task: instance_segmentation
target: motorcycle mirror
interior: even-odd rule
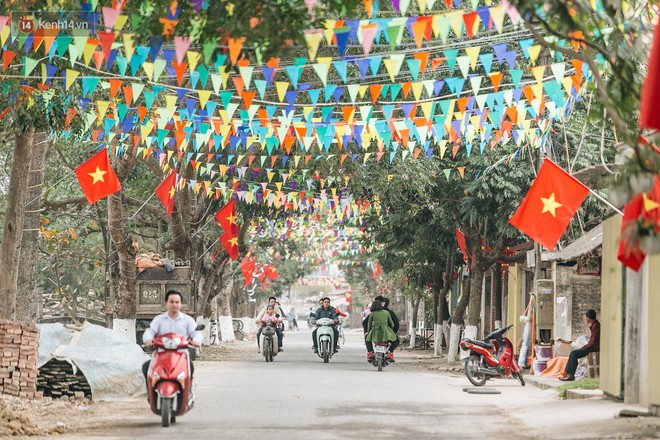
[[[197,324],[196,331],[200,331],[205,329],[205,325],[203,324],[199,324],[198,326]]]

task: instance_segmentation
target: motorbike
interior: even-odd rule
[[[192,382],[190,375],[192,359],[187,350],[180,353],[179,349],[187,349],[192,341],[186,337],[175,333],[167,333],[154,338],[154,349],[148,372],[148,383],[147,387],[150,406],[153,413],[161,416],[163,427],[167,427],[172,423],[176,423],[176,416],[182,416],[194,406],[194,395],[192,391]]]
[[[260,338],[260,344],[263,356],[267,362],[273,362],[273,358],[277,355],[278,351],[278,338],[275,325],[278,325],[269,319],[263,326]]]
[[[390,362],[389,358],[387,357],[387,353],[389,345],[389,342],[376,342],[372,345],[374,345],[374,356],[372,362],[374,366],[378,368],[378,371],[382,371],[384,367],[386,367]]]
[[[317,331],[316,335],[318,356],[323,359],[324,363],[328,363],[334,352],[335,342],[333,326],[336,322],[329,318],[322,318],[317,320],[316,321]]]
[[[481,340],[465,338],[460,341],[460,347],[464,350],[469,350],[469,355],[465,361],[465,373],[469,381],[476,386],[482,386],[489,378],[498,377],[513,377],[517,378],[521,385],[525,387],[525,382],[519,367],[514,359],[514,348],[512,342],[503,335],[514,325],[512,325],[494,331]]]

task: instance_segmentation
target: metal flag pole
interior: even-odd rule
[[[588,188],[590,193],[593,195],[602,202],[614,210],[614,211],[623,216],[623,212],[607,200],[598,194],[593,190],[590,188]]]
[[[134,219],[137,215],[155,194],[155,192],[152,192],[152,193],[148,198],[139,208],[134,214],[129,217],[129,221],[130,220]]]
[[[198,261],[206,255],[211,249],[220,239],[220,237],[218,237],[203,253],[199,256]]]

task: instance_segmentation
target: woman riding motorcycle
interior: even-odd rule
[[[382,303],[379,301],[374,301],[371,306],[370,310],[371,312],[368,317],[367,326],[367,331],[365,339],[368,350],[367,356],[370,363],[374,356],[373,347],[373,343],[384,342],[390,342],[395,341],[397,337],[393,330],[394,323],[388,311],[384,309]],[[388,357],[393,358],[390,351],[388,353]]]

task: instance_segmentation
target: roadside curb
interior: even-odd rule
[[[526,382],[539,388],[543,390],[554,389],[561,385],[561,382],[556,379],[550,378],[543,378],[535,376],[529,375],[525,375],[524,378]]]

